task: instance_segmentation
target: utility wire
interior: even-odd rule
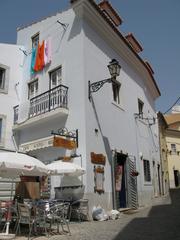
[[[170,108],[165,112],[162,114],[165,114],[171,110],[176,104],[180,99],[180,95],[178,98]]]

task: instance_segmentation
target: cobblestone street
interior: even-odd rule
[[[58,235],[51,235],[50,238],[52,240],[60,239],[65,240],[105,240],[142,240],[140,239],[147,240],[167,240],[173,240],[180,239],[180,214],[179,210],[180,200],[180,189],[176,190],[172,190],[169,196],[158,199],[155,200],[152,207],[147,207],[141,208],[134,212],[126,213],[120,215],[120,219],[116,220],[110,220],[102,222],[98,222],[92,221],[93,222],[71,223],[70,225],[72,236],[64,235],[66,234]],[[32,239],[43,240],[48,239],[45,237],[37,237]],[[16,237],[16,240],[23,240],[28,239],[25,237]]]

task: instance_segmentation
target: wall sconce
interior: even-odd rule
[[[98,129],[96,128],[94,129],[96,136],[98,133]]]
[[[142,161],[143,159],[143,153],[141,152],[139,152],[139,156]]]
[[[90,82],[89,80],[88,83],[88,97],[91,102],[91,93],[96,92],[106,83],[112,83],[115,79],[116,81],[116,77],[119,76],[121,67],[116,59],[112,59],[108,66],[107,66],[109,70],[111,77],[111,78],[106,79],[91,83]]]
[[[154,117],[150,118],[152,117],[145,117],[143,116],[143,112],[139,112],[141,113],[134,113],[135,119],[139,119],[144,120],[148,122],[149,126],[155,125],[156,123],[156,118]]]

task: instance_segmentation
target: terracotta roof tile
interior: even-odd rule
[[[166,121],[168,125],[178,122],[180,122],[180,113],[176,113],[178,114],[172,114],[164,115]]]
[[[143,51],[143,49],[139,42],[137,40],[132,33],[130,33],[125,36],[125,37],[130,45],[132,46],[134,50],[138,53],[142,51]]]
[[[110,1],[104,0],[102,1],[98,4],[100,8],[112,21],[115,25],[116,26],[118,26],[122,24],[122,20],[119,15],[112,6],[109,2]]]

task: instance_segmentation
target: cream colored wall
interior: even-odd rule
[[[167,151],[166,135],[165,133],[166,125],[165,121],[162,117],[160,113],[159,113],[158,117],[159,121],[159,132],[160,148],[161,166],[161,183],[162,189],[161,193],[165,195],[168,194],[169,190],[169,179],[168,168]]]
[[[180,133],[178,136],[176,133],[176,136],[168,135],[166,137],[167,146],[169,151],[168,152],[168,164],[169,176],[170,188],[174,188],[175,187],[174,176],[174,170],[179,170],[180,172],[180,153],[178,155],[178,151],[180,152]],[[171,148],[171,144],[176,144],[176,154],[170,154]]]

